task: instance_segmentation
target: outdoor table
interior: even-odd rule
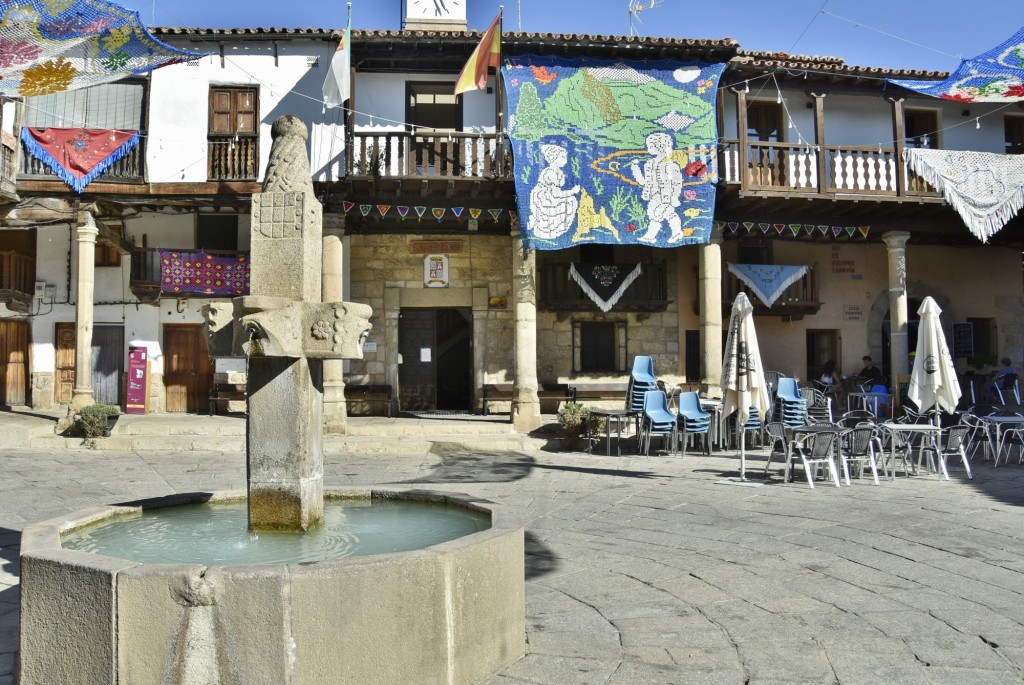
[[[713,414],[712,420],[711,418],[709,439],[711,446],[721,448],[722,446],[724,432],[722,429],[722,418],[723,402],[719,400],[704,398],[698,398],[702,409]]]
[[[623,422],[627,422],[628,427],[628,420],[638,413],[624,409],[595,409],[590,410],[588,422],[588,453],[592,455],[592,442],[590,438],[593,434],[593,429],[594,423],[597,418],[605,418],[606,455],[610,455],[610,435],[612,422],[616,424],[617,442],[617,454],[621,457],[621,435]]]
[[[842,445],[842,436],[850,431],[851,429],[839,426],[822,424],[807,424],[805,425],[792,427],[785,429],[792,432],[795,441],[797,436],[826,433],[835,433],[837,437],[835,444],[837,462],[836,467],[839,468],[842,463],[841,455]],[[787,468],[784,478],[784,482],[790,482],[790,467],[789,469],[790,458],[787,453]],[[851,485],[848,473],[844,472],[844,478],[847,485]],[[787,445],[787,452],[790,450]]]
[[[852,411],[853,407],[853,401],[856,399],[860,401],[862,410],[870,411],[877,417],[879,404],[891,404],[893,397],[892,393],[884,392],[852,392],[847,394],[847,411]]]
[[[1015,427],[1024,425],[1024,416],[981,416],[983,417],[976,417],[985,422],[988,430],[995,432],[993,438],[987,441],[986,450],[994,450],[993,468],[998,467],[998,461],[1002,446],[1002,436],[1003,428],[1007,426]]]
[[[876,425],[880,429],[888,431],[892,436],[890,443],[890,452],[891,480],[895,480],[895,462],[896,434],[905,434],[910,441],[916,436],[922,438],[929,437],[938,453],[937,439],[943,428],[929,423],[911,424],[897,423],[889,421]],[[919,443],[918,449],[919,461],[921,448]],[[918,468],[915,463],[915,475]]]

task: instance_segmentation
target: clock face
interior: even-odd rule
[[[409,18],[430,19],[442,19],[461,18],[465,16],[463,0],[411,0],[408,10]]]

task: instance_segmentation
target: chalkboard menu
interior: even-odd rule
[[[968,321],[963,323],[953,323],[953,351],[952,353],[954,357],[970,357],[974,356],[973,340],[973,324]]]

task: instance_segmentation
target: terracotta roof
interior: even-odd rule
[[[762,71],[782,69],[790,69],[810,72],[823,75],[857,76],[874,78],[943,79],[948,77],[948,72],[895,69],[849,65],[842,58],[831,56],[817,56],[793,55],[783,52],[749,51],[740,49],[730,63],[734,67],[750,67]]]

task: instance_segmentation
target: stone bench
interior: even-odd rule
[[[482,405],[482,414],[485,416],[489,414],[489,403],[494,401],[514,402],[514,383],[500,383],[498,384],[484,384],[481,389]],[[540,400],[555,401],[556,407],[562,402],[568,402],[575,401],[574,387],[560,383],[538,383],[538,396]]]
[[[393,394],[393,389],[390,384],[368,385],[357,385],[345,385],[345,398],[348,405],[356,403],[377,404],[385,404],[388,418],[392,417],[392,408],[394,404],[396,411],[401,411],[397,401]]]

